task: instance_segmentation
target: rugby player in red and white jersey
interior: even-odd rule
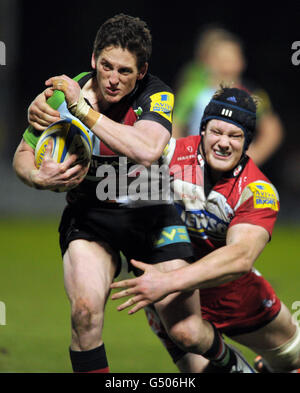
[[[300,331],[287,308],[279,299],[270,285],[253,267],[255,261],[269,242],[279,209],[279,198],[275,188],[245,153],[254,135],[256,104],[248,93],[240,89],[222,87],[215,94],[205,110],[201,123],[201,135],[184,138],[177,140],[171,139],[164,153],[165,162],[169,165],[173,179],[174,201],[188,229],[197,257],[197,262],[171,272],[163,273],[148,264],[133,260],[132,264],[145,273],[140,277],[111,284],[113,288],[127,288],[111,297],[115,299],[130,295],[134,296],[118,307],[119,311],[131,306],[130,315],[144,307],[151,327],[161,339],[180,370],[184,372],[216,372],[215,368],[205,359],[200,356],[182,351],[168,337],[155,309],[155,302],[172,293],[200,288],[202,317],[211,322],[223,333],[240,343],[250,348],[261,356],[258,367],[271,372],[289,372],[300,368]]]

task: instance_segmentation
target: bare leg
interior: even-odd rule
[[[200,355],[189,353],[187,353],[180,359],[176,362],[176,365],[181,373],[202,373],[207,366],[209,362],[209,360]]]
[[[65,287],[71,306],[72,334],[71,349],[77,351],[86,351],[97,347],[103,343],[102,338],[102,333],[104,310],[110,288],[116,269],[116,259],[102,246],[97,243],[84,240],[76,240],[71,242],[67,251],[64,256],[64,277]]]
[[[254,332],[236,336],[230,338],[248,347],[265,358],[272,369],[280,371],[290,371],[294,369],[300,368],[300,344],[296,344],[296,349],[293,350],[293,354],[288,354],[284,356],[280,355],[277,349],[290,341],[296,333],[297,328],[287,307],[283,303],[281,309],[276,318],[266,326]]]

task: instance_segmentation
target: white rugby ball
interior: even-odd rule
[[[52,159],[58,163],[62,163],[68,159],[72,154],[76,154],[78,157],[72,166],[85,161],[89,167],[89,165],[92,155],[92,143],[88,132],[81,123],[74,119],[63,119],[49,126],[41,135],[35,149],[35,163],[37,168],[41,168],[40,167],[44,158],[46,147],[51,139],[53,144],[51,155]],[[67,190],[64,186],[54,191],[63,192]]]

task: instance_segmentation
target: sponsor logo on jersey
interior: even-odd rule
[[[174,105],[174,96],[172,93],[168,92],[160,92],[150,96],[151,104],[150,111],[157,112],[169,121],[172,122],[172,113]]]
[[[174,203],[179,213],[182,220],[188,229],[189,232],[196,236],[198,236],[203,239],[207,239],[208,234],[212,235],[216,238],[221,239],[225,238],[228,226],[228,224],[215,215],[209,212],[204,209],[199,210],[187,211],[180,204]]]
[[[255,208],[270,208],[275,211],[279,211],[278,204],[278,200],[277,193],[273,186],[270,184],[263,182],[255,182],[248,185],[253,194],[254,209]]]
[[[190,159],[195,157],[195,154],[191,154],[186,156],[181,156],[177,158],[177,161],[181,161]]]
[[[189,235],[185,226],[170,226],[162,229],[155,243],[156,248],[170,244],[186,242],[190,243]]]

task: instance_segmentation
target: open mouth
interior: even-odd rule
[[[230,152],[226,151],[214,150],[214,154],[218,157],[222,158],[226,158],[230,156],[231,154]]]
[[[106,90],[108,94],[114,96],[118,94],[119,90],[120,89],[116,89],[107,87]]]

